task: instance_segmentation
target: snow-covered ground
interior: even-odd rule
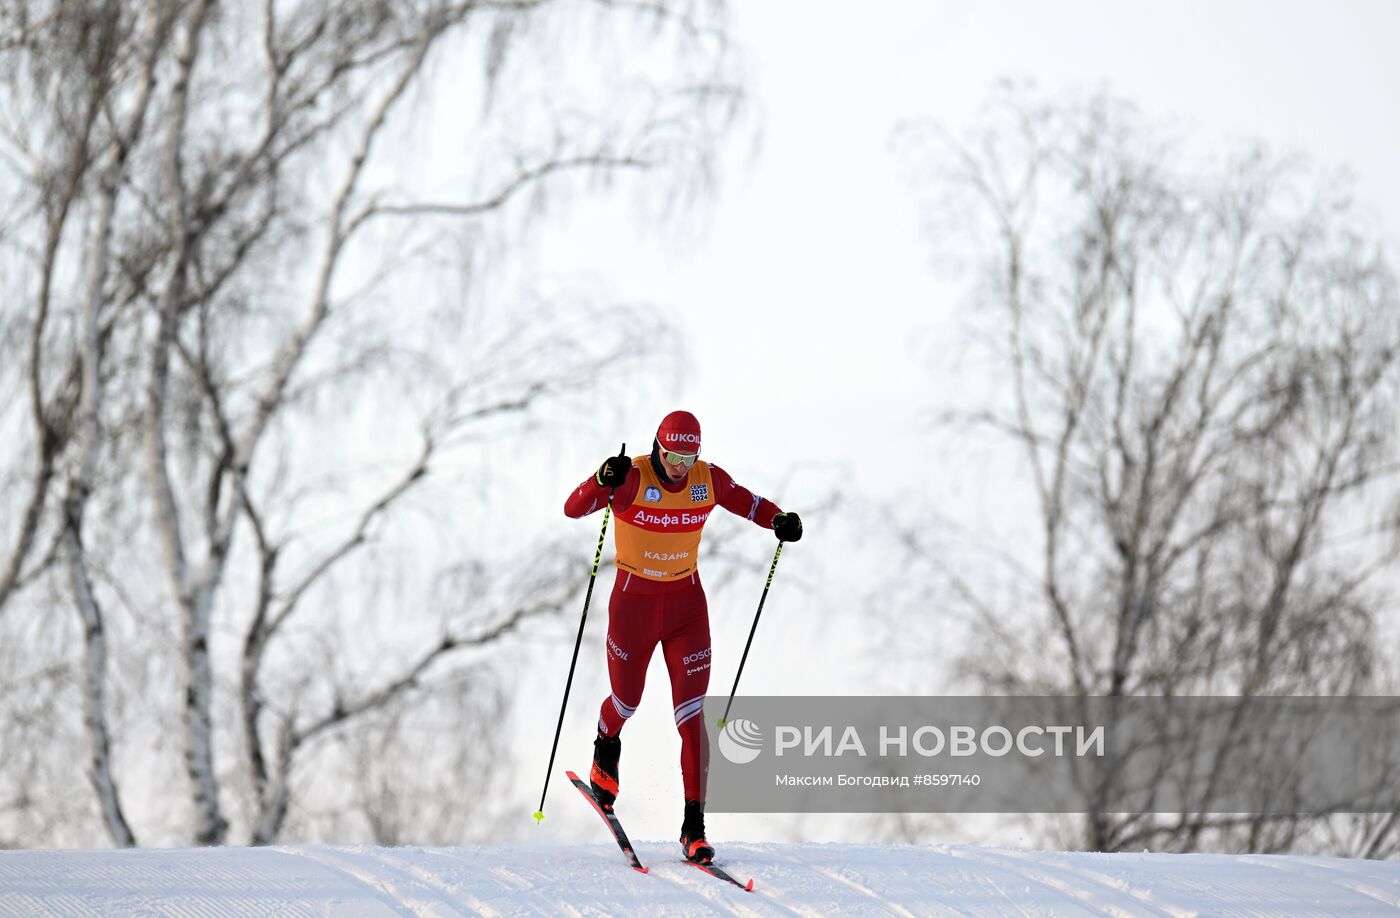
[[[1400,915],[1400,863],[1305,857],[1062,853],[955,846],[725,844],[720,862],[737,876],[756,878],[756,891],[748,894],[682,863],[675,843],[643,842],[636,849],[651,870],[647,876],[628,869],[614,845],[510,845],[435,849],[309,846],[249,849],[0,852],[0,915],[351,916],[388,915],[654,914],[947,915],[1214,915]]]

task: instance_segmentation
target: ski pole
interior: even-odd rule
[[[570,666],[558,722],[549,760],[539,808],[533,815],[538,825],[546,817],[543,811],[560,735],[585,626],[588,611],[604,544],[615,489],[611,489],[605,509],[602,525],[588,584],[586,595]],[[619,451],[619,455],[625,455],[625,442]]]
[[[776,568],[782,549],[782,542],[778,543],[750,632],[724,713],[718,722],[718,726],[722,729],[726,726],[730,709],[756,630],[765,600],[771,586]]]

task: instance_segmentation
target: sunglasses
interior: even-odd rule
[[[671,451],[665,449],[661,449],[660,454],[663,461],[668,464],[674,466],[683,465],[687,468],[692,467],[698,457],[698,452],[692,453],[687,453]]]

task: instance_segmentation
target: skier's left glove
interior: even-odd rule
[[[801,520],[798,514],[794,512],[784,512],[776,515],[773,520],[773,530],[779,541],[784,542],[795,542],[801,539],[803,530]]]

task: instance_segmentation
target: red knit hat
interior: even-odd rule
[[[656,438],[662,449],[690,453],[699,453],[701,441],[701,427],[695,416],[688,411],[678,410],[670,413],[662,421],[657,431]]]

